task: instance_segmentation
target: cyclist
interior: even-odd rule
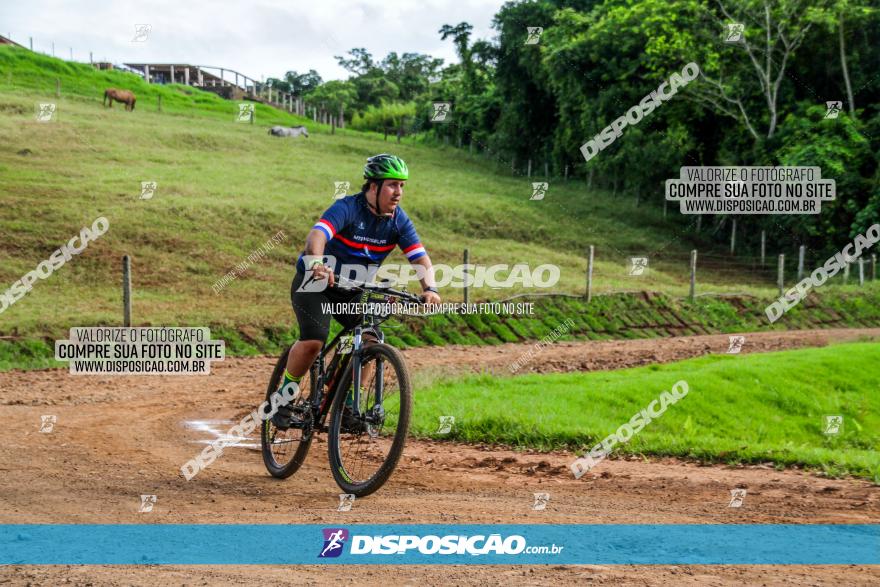
[[[369,158],[364,168],[364,183],[359,193],[338,200],[324,212],[307,236],[304,250],[297,260],[296,273],[291,285],[291,300],[300,330],[299,340],[290,349],[281,388],[292,382],[300,382],[318,355],[329,334],[331,314],[326,311],[325,305],[339,303],[357,303],[362,292],[340,289],[337,284],[342,266],[361,266],[368,270],[377,268],[397,245],[411,264],[422,268],[419,272],[423,302],[431,304],[441,303],[434,279],[431,261],[420,241],[412,221],[399,205],[408,175],[407,165],[401,158],[388,154],[380,154]],[[283,429],[290,427],[291,407],[285,404],[279,408],[272,420],[277,427]],[[345,327],[354,326],[360,318],[359,314],[332,314]],[[335,267],[324,262],[325,254],[335,260]],[[320,284],[326,279],[326,289]]]

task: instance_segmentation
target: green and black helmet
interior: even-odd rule
[[[400,158],[396,156],[388,154],[379,154],[369,158],[364,168],[364,179],[382,180],[387,179],[408,180],[408,168],[405,162]]]

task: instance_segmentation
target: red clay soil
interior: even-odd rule
[[[230,448],[210,467],[188,482],[179,473],[180,466],[200,451],[213,426],[222,430],[262,398],[274,358],[253,358],[214,362],[211,375],[150,377],[70,376],[65,369],[0,373],[0,410],[5,425],[0,429],[0,523],[575,523],[880,523],[880,488],[864,480],[827,478],[795,470],[780,471],[768,466],[704,466],[667,459],[649,461],[610,459],[577,481],[567,468],[574,455],[563,453],[516,452],[492,447],[410,440],[396,472],[378,493],[356,501],[351,512],[336,512],[339,490],[329,473],[325,439],[319,435],[302,470],[283,482],[267,476],[257,449]],[[0,568],[0,583],[16,585],[214,585],[241,584],[474,585],[880,585],[880,568],[869,566],[547,566],[333,566],[329,567],[239,566],[10,566]],[[728,351],[728,335],[606,342],[559,343],[545,349],[519,372],[618,368]],[[448,347],[405,352],[414,372],[480,370],[503,372],[533,345],[517,344],[497,347]],[[745,334],[744,353],[880,337],[880,329]],[[742,508],[728,508],[732,488],[748,489]],[[141,494],[157,495],[153,512],[137,513]],[[532,511],[534,491],[551,494],[545,511]],[[42,414],[58,415],[53,432],[38,432]],[[193,420],[215,422],[206,429],[185,426]]]

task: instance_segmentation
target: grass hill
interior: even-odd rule
[[[582,293],[585,279],[585,248],[591,244],[620,258],[629,251],[661,252],[685,258],[693,245],[687,225],[675,211],[665,220],[658,211],[588,190],[583,183],[552,179],[545,199],[530,202],[532,179],[511,175],[510,170],[482,156],[408,137],[401,145],[377,135],[329,128],[263,105],[256,105],[256,124],[236,123],[237,104],[183,85],[149,85],[133,74],[96,69],[12,47],[0,47],[0,266],[0,286],[4,290],[101,215],[110,221],[109,231],[0,315],[0,335],[42,339],[63,334],[71,326],[121,323],[121,256],[133,257],[133,322],[137,325],[201,325],[257,331],[293,325],[289,294],[292,265],[315,218],[333,202],[334,182],[349,181],[356,192],[365,158],[378,152],[391,151],[407,159],[412,175],[402,204],[413,219],[435,263],[459,264],[464,246],[470,249],[471,263],[554,263],[562,269],[556,292]],[[634,285],[618,262],[598,254],[596,270],[606,288],[663,290],[679,296],[687,291],[687,267],[652,266],[651,279]],[[217,293],[211,287],[280,230],[284,241]],[[101,100],[105,87],[129,88],[139,96],[135,112],[103,108]],[[267,135],[267,126],[307,124],[311,139],[278,139]],[[37,122],[34,109],[39,102],[55,102],[58,110],[54,122]],[[745,282],[738,274],[701,272],[701,284]],[[471,299],[501,299],[522,290],[472,290]],[[140,199],[142,181],[155,181],[159,186],[153,199]],[[771,297],[771,281],[762,288],[740,288]],[[442,291],[446,300],[461,300],[461,290]],[[60,80],[61,96],[56,98],[56,80]],[[405,262],[399,252],[391,260]]]

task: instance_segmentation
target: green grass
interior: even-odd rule
[[[815,349],[738,356],[714,355],[681,362],[608,372],[530,375],[501,378],[486,375],[438,382],[416,391],[412,432],[418,436],[436,436],[439,416],[455,416],[455,427],[447,438],[542,449],[572,449],[584,452],[606,437],[679,380],[687,381],[690,392],[626,444],[615,446],[615,454],[666,455],[715,462],[739,463],[774,462],[777,466],[800,465],[834,475],[850,474],[880,481],[880,344],[854,343]],[[844,431],[838,436],[822,434],[824,415],[844,415]]]
[[[549,297],[534,299],[534,315],[479,314],[462,316],[453,314],[396,319],[383,325],[387,342],[398,347],[455,344],[486,345],[537,340],[549,335],[571,319],[558,340],[598,340],[643,338],[790,329],[880,327],[880,288],[874,287],[858,292],[829,295],[818,291],[775,324],[769,324],[763,313],[764,302],[751,298],[698,298],[693,302],[660,295],[622,294],[596,297],[589,304],[583,298]],[[275,355],[293,341],[297,331],[287,325],[259,329],[248,325],[230,327],[210,324],[213,338],[225,340],[227,356]],[[0,370],[65,367],[66,363],[54,362],[54,342],[51,336],[33,338],[24,337],[0,341]],[[330,334],[335,335],[341,327],[333,321]]]
[[[678,295],[686,292],[686,270],[660,265],[642,282],[627,277],[620,262],[624,251],[662,251],[685,257],[694,244],[682,236],[688,233],[677,214],[665,221],[657,211],[586,189],[584,183],[553,180],[544,201],[529,201],[531,179],[513,176],[486,158],[450,148],[427,146],[412,137],[399,144],[381,141],[376,134],[341,131],[331,136],[328,128],[259,104],[254,125],[235,123],[236,104],[192,87],[150,85],[128,73],[101,71],[11,47],[0,47],[0,174],[3,178],[0,254],[0,284],[11,284],[101,214],[111,220],[109,232],[0,316],[0,334],[55,335],[74,325],[120,323],[120,257],[132,255],[134,276],[134,320],[138,325],[209,324],[231,327],[273,328],[292,321],[287,294],[292,264],[314,219],[332,202],[334,181],[349,181],[356,189],[363,160],[374,152],[393,151],[406,158],[413,172],[404,203],[436,263],[457,264],[466,245],[475,263],[555,263],[562,269],[557,291],[583,291],[586,246],[597,246],[596,289],[660,289]],[[283,229],[289,238],[216,296],[211,286],[275,232]],[[135,112],[102,108],[101,95],[108,85],[131,89],[139,96]],[[266,135],[267,125],[303,123],[312,131],[310,140],[280,140]],[[39,124],[34,118],[34,104],[45,100],[58,103],[57,121]],[[520,291],[484,288],[471,292],[472,299],[497,299]],[[139,200],[141,181],[158,181],[158,192],[152,200]],[[712,291],[712,273],[701,274],[701,291]],[[460,299],[461,290],[446,290],[446,299]],[[56,78],[61,80],[61,99],[54,96]],[[157,112],[157,98],[162,95],[162,112]],[[719,285],[731,277],[718,273]]]

